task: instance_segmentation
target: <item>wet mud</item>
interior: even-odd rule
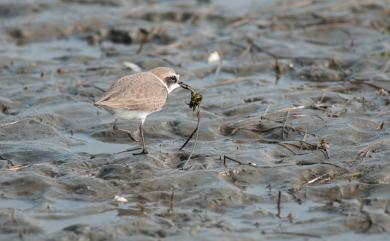
[[[175,1],[103,0],[22,1],[2,0],[0,7],[0,240],[296,240],[388,240],[390,231],[390,34],[390,4],[387,0],[262,1]],[[157,66],[169,66],[176,69],[182,80],[203,95],[200,111],[200,125],[197,145],[186,168],[182,168],[192,151],[193,139],[183,150],[179,149],[196,125],[196,114],[187,105],[190,99],[189,91],[177,90],[171,94],[164,110],[149,116],[145,124],[145,139],[150,153],[146,156],[134,156],[127,150],[138,148],[138,143],[130,140],[126,133],[112,130],[114,118],[102,109],[97,109],[93,104],[115,80],[134,71],[136,66],[146,70]],[[119,128],[136,130],[137,123],[119,120]]]

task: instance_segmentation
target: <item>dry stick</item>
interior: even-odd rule
[[[275,60],[274,70],[275,72],[275,84],[279,84],[278,83],[280,79],[281,75],[282,72],[281,67],[279,63],[277,57]]]
[[[236,163],[240,165],[247,166],[249,166],[257,168],[276,168],[280,167],[295,166],[290,164],[286,165],[270,166],[259,166],[255,163],[250,162],[246,163],[242,162],[238,160],[225,155],[224,155],[222,159],[224,165],[226,169],[227,167],[226,161],[229,160]]]
[[[305,184],[312,184],[317,181],[324,178],[324,177],[329,176],[330,176],[330,173],[325,173],[325,174],[318,176],[306,182]]]
[[[168,215],[171,215],[173,212],[173,207],[174,203],[173,205],[174,199],[174,190],[172,187],[172,192],[170,198],[170,204],[169,208],[167,212]]]
[[[323,154],[325,157],[325,158],[329,159],[329,155],[326,149],[325,148],[319,145],[312,144],[305,141],[299,140],[295,140],[301,144],[299,146],[295,144],[289,143],[284,143],[287,144],[294,146],[298,148],[301,148],[307,150],[320,150]],[[304,148],[303,144],[307,145]]]
[[[3,156],[0,155],[0,160],[4,160],[7,161],[8,165],[12,166],[16,166],[15,165],[12,161],[8,159],[3,157]]]
[[[278,56],[271,52],[266,50],[263,48],[257,45],[253,39],[249,36],[247,34],[246,39],[246,41],[256,50],[259,52],[262,52],[271,57],[274,58],[275,62],[274,66],[275,76],[275,84],[277,84],[280,78],[282,72],[281,67],[278,60],[279,58]]]
[[[281,210],[281,191],[278,191],[277,207],[277,214],[276,216],[280,218]]]
[[[382,145],[388,142],[390,142],[390,139],[386,139],[372,143],[368,145],[364,148],[358,153],[357,159],[362,160],[368,156],[373,150],[378,149]]]
[[[297,160],[296,165],[306,166],[304,165],[328,165],[336,167],[343,170],[348,173],[351,172],[348,169],[336,164],[328,162],[312,162],[308,161],[310,162],[302,161],[298,161]]]
[[[80,84],[79,86],[86,88],[90,87],[93,88],[94,88],[102,92],[105,92],[106,90],[95,85],[91,84]]]
[[[185,142],[179,149],[180,150],[182,150],[188,143],[192,138],[194,134],[198,131],[200,122],[200,113],[199,108],[198,106],[197,117],[197,123],[196,127],[193,131],[189,137]]]
[[[384,128],[384,121],[382,121],[378,126],[376,129],[381,130]]]
[[[245,36],[246,40],[250,45],[253,48],[260,52],[262,52],[276,59],[293,60],[326,60],[330,61],[334,59],[333,58],[327,57],[321,57],[315,56],[311,57],[305,56],[294,56],[288,55],[276,54],[266,50],[255,43],[255,42],[251,36],[247,35]],[[235,40],[231,40],[230,43],[235,46],[239,48],[246,49],[248,45],[245,45],[241,44],[242,40],[242,37],[239,38],[240,43],[236,42]]]
[[[232,84],[244,81],[246,81],[250,80],[250,78],[244,77],[236,77],[238,78],[224,80],[215,84],[213,84],[205,86],[205,88],[209,88],[220,87],[220,86]]]
[[[195,129],[184,145],[180,148],[180,150],[185,146],[192,137],[194,132],[196,132],[196,135],[194,144],[190,154],[188,158],[184,164],[182,168],[184,170],[187,164],[191,158],[197,145],[198,135],[199,132],[198,132],[200,120],[200,114],[199,105],[197,108],[197,125]]]
[[[142,35],[141,40],[141,42],[138,49],[136,53],[139,54],[140,54],[144,46],[144,44],[147,42],[150,32],[143,28],[140,28],[139,30]]]
[[[283,125],[282,132],[282,136],[283,140],[285,140],[285,136],[286,126],[288,120],[289,114],[291,112],[287,111],[286,114],[285,120]],[[288,134],[289,132],[287,129],[286,137],[288,138]]]
[[[0,160],[4,160],[7,161],[7,170],[12,171],[17,171],[24,168],[28,167],[30,165],[24,164],[20,164],[16,165],[10,160],[0,155]]]
[[[253,39],[249,36],[247,35],[246,37],[246,41],[255,49],[259,52],[262,52],[270,56],[276,60],[277,58],[278,60],[278,56],[272,53],[271,52],[264,49],[257,45]]]
[[[135,148],[126,149],[126,150],[114,153],[113,152],[114,155],[128,152],[132,152],[133,151],[143,149],[140,147],[133,147]]]
[[[240,161],[233,158],[229,157],[225,155],[224,154],[223,159],[224,166],[228,166],[226,164],[226,160],[229,160],[239,164],[240,165],[241,165],[245,164]]]
[[[322,237],[323,236],[312,234],[301,233],[293,232],[274,232],[277,234],[282,234],[294,236],[300,236],[310,238],[317,238],[321,239]]]
[[[18,171],[25,168],[32,166],[30,165],[16,165],[18,166],[13,166],[7,169],[7,170],[12,171]]]
[[[246,165],[256,167],[258,166],[256,164],[251,162],[245,163],[242,162],[236,159],[229,157],[225,155],[223,156],[224,166],[226,166],[226,160],[229,160],[234,162],[240,165]]]
[[[259,140],[257,141],[261,143],[272,144],[277,144],[291,151],[295,154],[295,152],[294,152],[285,146],[283,145],[289,145],[295,147],[299,150],[302,151],[303,149],[306,150],[320,150],[327,159],[329,159],[329,156],[327,152],[323,147],[309,143],[305,141],[299,140],[294,140],[302,145],[299,145],[287,142],[282,141],[270,140]],[[303,155],[308,154],[306,153],[298,153],[296,154]],[[301,144],[305,144],[308,146],[304,148],[305,147]]]
[[[247,130],[257,131],[258,133],[262,133],[271,131],[277,129],[282,128],[282,131],[287,131],[288,133],[288,129],[292,130],[293,131],[303,133],[308,133],[300,130],[298,130],[292,127],[283,125],[284,126],[279,126],[271,127],[267,129],[259,130],[251,128],[253,129],[251,129],[247,128]],[[244,125],[243,127],[236,128],[237,129],[243,129]],[[284,140],[284,137],[283,138]]]
[[[225,155],[223,159],[223,163],[225,170],[227,167]],[[222,160],[222,159],[221,155],[219,159]]]
[[[286,145],[282,143],[275,143],[278,145],[285,148],[286,149],[291,152],[295,155],[303,155],[306,153],[298,153],[296,152]]]

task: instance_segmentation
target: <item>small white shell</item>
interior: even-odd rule
[[[141,72],[142,70],[142,68],[136,64],[131,62],[123,62],[123,65],[127,67],[133,71],[134,72]]]
[[[216,51],[215,51],[211,53],[208,58],[208,63],[211,64],[219,63],[221,60],[221,58],[218,52]]]
[[[127,199],[121,196],[119,196],[115,195],[112,202],[114,204],[120,205],[121,204],[127,203],[128,201]]]

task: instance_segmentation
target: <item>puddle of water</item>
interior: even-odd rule
[[[322,204],[320,204],[307,200],[300,204],[293,202],[289,201],[285,202],[281,202],[281,216],[287,216],[290,212],[296,220],[305,220],[309,219],[313,216],[312,208],[317,207]],[[270,192],[265,186],[254,185],[249,187],[244,191],[247,193],[259,196],[260,197],[268,197],[271,202],[263,203],[256,205],[258,209],[264,210],[277,214],[276,203],[276,198],[277,192],[275,191]],[[321,213],[321,217],[327,216],[323,213]]]
[[[85,41],[81,41],[75,38],[70,38],[68,39],[58,40],[46,42],[29,43],[29,45],[16,45],[12,43],[6,43],[7,47],[4,46],[1,51],[2,56],[9,58],[20,58],[21,55],[25,60],[40,61],[45,61],[63,57],[68,56],[76,57],[74,56],[94,58],[99,58],[101,54],[99,48],[95,46],[88,45]],[[42,51],[43,48],[46,51]]]
[[[39,224],[46,232],[51,233],[55,233],[69,226],[79,224],[83,224],[93,226],[98,226],[108,224],[114,222],[115,219],[117,219],[117,211],[115,210],[111,210],[113,211],[109,211],[101,213],[89,215],[78,216],[76,217],[57,220],[49,219],[39,219]]]
[[[50,239],[50,235],[70,225],[81,224],[97,226],[103,230],[108,224],[114,228],[123,221],[109,203],[111,198],[106,191],[119,192],[123,195],[134,195],[140,204],[161,209],[164,214],[169,207],[172,187],[174,189],[174,213],[168,224],[177,230],[166,235],[188,237],[188,228],[196,227],[199,235],[190,234],[198,239],[219,240],[221,236],[257,239],[262,229],[271,231],[264,239],[286,239],[301,240],[307,237],[272,233],[282,230],[299,234],[312,233],[325,239],[342,240],[368,239],[366,233],[381,232],[380,238],[387,238],[386,205],[389,198],[385,160],[389,153],[388,143],[380,143],[388,133],[386,116],[388,96],[385,91],[374,90],[369,86],[343,81],[346,75],[364,80],[389,79],[386,70],[387,45],[383,45],[388,15],[384,1],[346,1],[246,0],[238,1],[209,0],[210,4],[181,3],[177,0],[155,1],[160,4],[139,1],[138,6],[122,1],[103,1],[122,4],[106,6],[98,0],[64,3],[37,4],[31,14],[21,14],[5,19],[1,24],[0,41],[5,40],[0,50],[4,75],[0,87],[3,109],[0,114],[8,122],[17,121],[27,115],[55,114],[52,119],[43,119],[42,125],[52,127],[35,129],[31,132],[20,132],[14,127],[13,139],[9,140],[10,131],[3,131],[0,156],[16,162],[45,165],[16,171],[2,170],[8,174],[1,181],[1,186],[14,193],[19,200],[0,200],[0,208],[15,208],[19,217],[38,223],[43,229],[42,239]],[[101,129],[104,122],[90,118],[97,110],[92,104],[102,93],[84,84],[108,89],[113,79],[132,72],[123,66],[123,61],[130,61],[146,69],[163,65],[174,65],[188,83],[204,96],[199,139],[192,158],[193,167],[184,176],[178,165],[188,157],[193,139],[182,153],[172,148],[187,138],[195,125],[196,115],[185,106],[189,99],[188,92],[174,93],[160,117],[149,122],[147,144],[156,155],[140,156],[122,170],[122,158],[110,155],[138,146],[135,142],[112,143],[114,136],[93,137],[86,132]],[[277,217],[277,191],[296,187],[298,181],[308,180],[324,173],[334,173],[344,179],[344,174],[335,171],[336,166],[326,165],[303,166],[292,169],[280,165],[280,170],[250,171],[241,172],[237,180],[249,185],[246,189],[234,188],[236,177],[206,181],[207,172],[225,168],[218,155],[229,155],[239,160],[272,163],[295,163],[299,160],[321,163],[325,157],[317,150],[305,150],[293,147],[302,139],[315,147],[323,137],[330,145],[330,162],[351,169],[351,179],[360,185],[342,186],[338,189],[319,183],[311,188],[315,195],[307,195],[305,188],[298,193],[307,199],[300,205],[284,191],[281,206],[281,218]],[[360,220],[361,214],[356,208],[357,198],[372,200],[364,209],[373,217],[370,230],[364,230],[365,220]],[[206,61],[211,51],[219,51],[223,60],[219,75]],[[380,134],[378,150],[357,161],[361,149],[372,146],[374,137]],[[153,228],[166,229],[167,225],[153,214],[144,218]],[[103,155],[91,173],[84,153]],[[279,65],[282,78],[275,83],[276,63],[265,51],[281,56]],[[25,5],[0,5],[11,12],[24,13]],[[340,199],[344,204],[328,211],[326,201]],[[28,34],[49,25],[46,36]],[[107,187],[104,191],[94,186],[86,191],[86,181]],[[13,38],[6,32],[10,29],[20,29],[22,34]],[[105,170],[105,156],[109,156],[116,164]],[[53,160],[76,161],[76,165],[59,165]],[[150,40],[139,48],[139,40],[146,32]],[[105,172],[98,181],[92,177],[96,170]],[[79,36],[84,36],[97,45],[89,45]],[[69,129],[81,131],[70,138]],[[88,234],[77,234],[79,239],[88,239]],[[38,189],[39,193],[26,191],[25,182],[29,189]],[[287,142],[290,149],[274,143]],[[275,182],[270,192],[265,185]],[[328,182],[340,182],[337,175]],[[293,223],[286,217],[290,212],[293,217]],[[236,164],[228,162],[228,168],[235,168]],[[59,33],[63,26],[70,30]],[[382,183],[382,187],[366,183]],[[106,70],[106,63],[115,67]],[[40,176],[24,179],[19,176]],[[56,193],[48,200],[46,194]],[[233,228],[223,228],[223,222]],[[0,239],[5,239],[4,234],[0,232]],[[37,78],[42,71],[44,78]],[[346,217],[345,210],[352,213]]]
[[[99,154],[103,154],[101,153],[108,154],[106,153],[112,154],[127,150],[128,149],[132,147],[130,144],[111,143],[103,142],[97,140],[86,135],[78,134],[76,134],[71,138],[81,142],[82,144],[74,146],[70,148],[72,152],[80,153]]]
[[[39,225],[48,233],[54,233],[60,231],[64,228],[72,225],[81,224],[93,226],[97,226],[106,224],[114,222],[117,218],[117,211],[112,209],[103,202],[83,202],[71,200],[67,200],[59,199],[50,204],[50,209],[49,213],[41,213],[41,215],[34,215],[34,213],[30,214],[33,219],[37,220]]]
[[[88,208],[92,208],[98,206],[103,205],[103,203],[99,202],[98,203],[84,202],[70,200],[66,200],[58,199],[60,200],[55,200],[54,203],[50,204],[51,209],[54,210],[62,210],[60,211],[69,210],[74,211],[75,209]]]
[[[5,209],[10,208],[20,210],[24,210],[28,209],[33,208],[34,205],[32,203],[25,201],[21,200],[9,199],[1,199],[0,202],[0,209]]]
[[[246,10],[251,10],[263,7],[265,5],[270,4],[274,1],[272,0],[243,0],[239,1],[229,0],[230,1],[222,0],[213,0],[212,2],[218,6],[225,8],[230,11],[234,10],[233,12],[238,10],[242,14],[241,10],[245,11]]]

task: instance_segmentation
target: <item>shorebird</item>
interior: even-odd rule
[[[144,154],[148,153],[145,146],[143,127],[146,117],[150,114],[161,110],[166,103],[168,95],[176,88],[180,87],[179,76],[174,69],[166,67],[158,67],[145,72],[141,72],[125,76],[115,81],[108,91],[94,104],[97,106],[102,107],[112,114],[117,118],[129,120],[135,119],[140,121],[139,130],[142,149],[141,153],[134,153],[134,155]],[[134,139],[129,132],[130,138]],[[116,122],[115,118],[114,127]]]

